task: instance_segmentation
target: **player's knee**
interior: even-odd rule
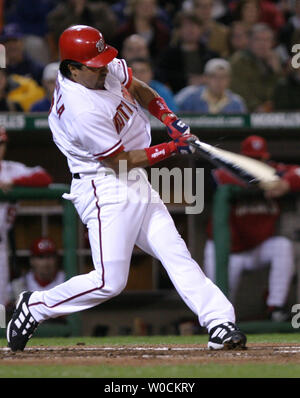
[[[104,293],[109,299],[118,295],[123,291],[126,286],[127,282],[127,279],[123,280],[117,280],[111,281],[106,283],[101,290],[102,294]]]
[[[119,281],[119,282],[115,284],[111,290],[112,297],[119,295],[125,288],[127,283],[127,280],[122,280],[124,281]]]

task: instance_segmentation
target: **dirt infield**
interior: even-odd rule
[[[207,349],[205,345],[146,345],[138,346],[134,345],[120,346],[90,346],[78,343],[76,346],[60,347],[49,347],[39,346],[26,348],[23,352],[12,353],[8,348],[0,348],[0,365],[4,365],[29,364],[34,365],[43,364],[47,365],[60,364],[70,364],[93,365],[98,364],[135,366],[192,364],[223,363],[221,364],[231,363],[235,364],[249,362],[255,363],[300,364],[300,344],[276,344],[272,343],[258,344],[249,344],[247,350],[218,351],[211,351]]]

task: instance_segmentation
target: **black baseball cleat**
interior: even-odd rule
[[[7,335],[8,347],[10,347],[12,351],[23,351],[28,341],[32,336],[38,324],[32,316],[28,308],[29,297],[31,296],[32,292],[24,291],[19,296],[15,309],[13,313],[12,318],[8,324],[7,329]]]
[[[227,322],[216,326],[210,330],[209,337],[208,348],[214,350],[219,350],[246,349],[246,343],[247,339],[246,337],[235,324],[230,322]]]

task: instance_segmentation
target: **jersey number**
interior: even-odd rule
[[[133,112],[132,110],[125,102],[121,101],[120,105],[117,107],[116,112],[113,119],[114,124],[118,134],[120,134],[121,130],[123,129],[125,125],[128,121]]]

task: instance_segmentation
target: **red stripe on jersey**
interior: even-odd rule
[[[92,184],[96,201],[97,213],[98,222],[99,232],[99,243],[100,259],[102,271],[102,283],[99,289],[101,289],[105,284],[104,272],[105,273],[103,258],[102,241],[101,221],[100,214],[100,212],[99,199],[97,194],[96,187],[94,180],[92,180]]]
[[[112,150],[120,144],[121,144],[121,140],[119,140],[114,146],[107,150],[103,152],[92,155],[95,156],[102,156],[106,154]]]
[[[112,157],[123,151],[125,150],[123,149],[125,149],[123,145],[120,146],[120,147],[113,152],[106,156],[102,156],[97,159],[100,161],[101,161],[106,158]]]

